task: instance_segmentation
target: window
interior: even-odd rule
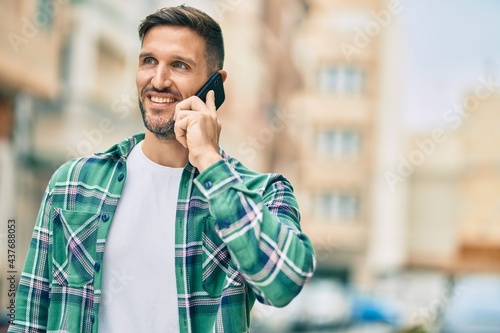
[[[316,202],[316,216],[320,218],[335,220],[352,220],[358,218],[359,204],[358,196],[353,193],[343,192],[332,192],[330,193],[323,193],[318,196]]]
[[[94,97],[103,102],[107,103],[115,99],[121,95],[124,88],[123,78],[125,74],[126,65],[125,56],[122,50],[117,47],[103,38],[98,42],[97,49],[97,55],[95,71],[95,79],[93,91]]]
[[[317,139],[317,147],[319,155],[338,158],[346,158],[359,156],[360,151],[361,139],[358,131],[347,129],[328,129],[319,132]]]
[[[36,11],[33,16],[36,24],[40,26],[49,28],[53,25],[54,19],[55,14],[56,16],[56,10],[60,10],[60,8],[56,8],[59,4],[54,3],[53,0],[37,0],[37,6]]]
[[[364,84],[364,74],[361,68],[352,66],[336,66],[332,67],[327,67],[322,69],[319,74],[319,87],[320,91],[328,93],[345,94],[359,94],[363,92]]]

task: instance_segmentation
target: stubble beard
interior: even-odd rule
[[[144,125],[148,131],[152,133],[160,140],[175,140],[175,134],[174,130],[175,124],[173,117],[166,119],[162,119],[161,116],[155,117],[154,118],[154,114],[158,114],[162,111],[152,110],[148,113],[144,107],[141,99],[139,99],[139,106],[141,113]]]

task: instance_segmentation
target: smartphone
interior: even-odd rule
[[[215,94],[215,105],[217,110],[225,99],[225,95],[223,85],[223,81],[222,76],[220,72],[215,72],[210,78],[195,95],[200,98],[206,104],[206,96],[209,91],[213,90]]]

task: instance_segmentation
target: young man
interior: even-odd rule
[[[9,332],[101,332],[105,333],[204,332],[249,332],[250,310],[256,300],[279,307],[288,304],[312,275],[315,267],[314,251],[309,240],[300,230],[298,208],[290,183],[282,175],[253,173],[218,148],[220,129],[215,108],[213,91],[208,94],[206,104],[193,94],[218,70],[225,80],[227,74],[222,69],[224,54],[222,35],[219,25],[203,12],[190,7],[163,8],[146,18],[138,28],[142,43],[136,80],[140,107],[146,131],[114,146],[105,152],[67,162],[51,178],[42,203],[16,300],[16,319]]]

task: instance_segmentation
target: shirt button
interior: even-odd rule
[[[98,272],[100,270],[100,266],[101,267],[99,262],[96,262],[94,265],[95,270]]]
[[[94,314],[91,314],[90,319],[91,323],[94,323],[95,319],[95,318]]]
[[[228,228],[230,225],[231,224],[229,220],[223,220],[221,223],[221,227],[224,228]]]
[[[118,181],[120,181],[121,182],[124,178],[124,174],[119,174],[118,179],[117,177]]]
[[[109,221],[109,215],[107,214],[102,214],[101,218],[103,222],[105,222]]]
[[[211,181],[207,181],[204,183],[204,187],[207,189],[210,189],[213,185]]]

